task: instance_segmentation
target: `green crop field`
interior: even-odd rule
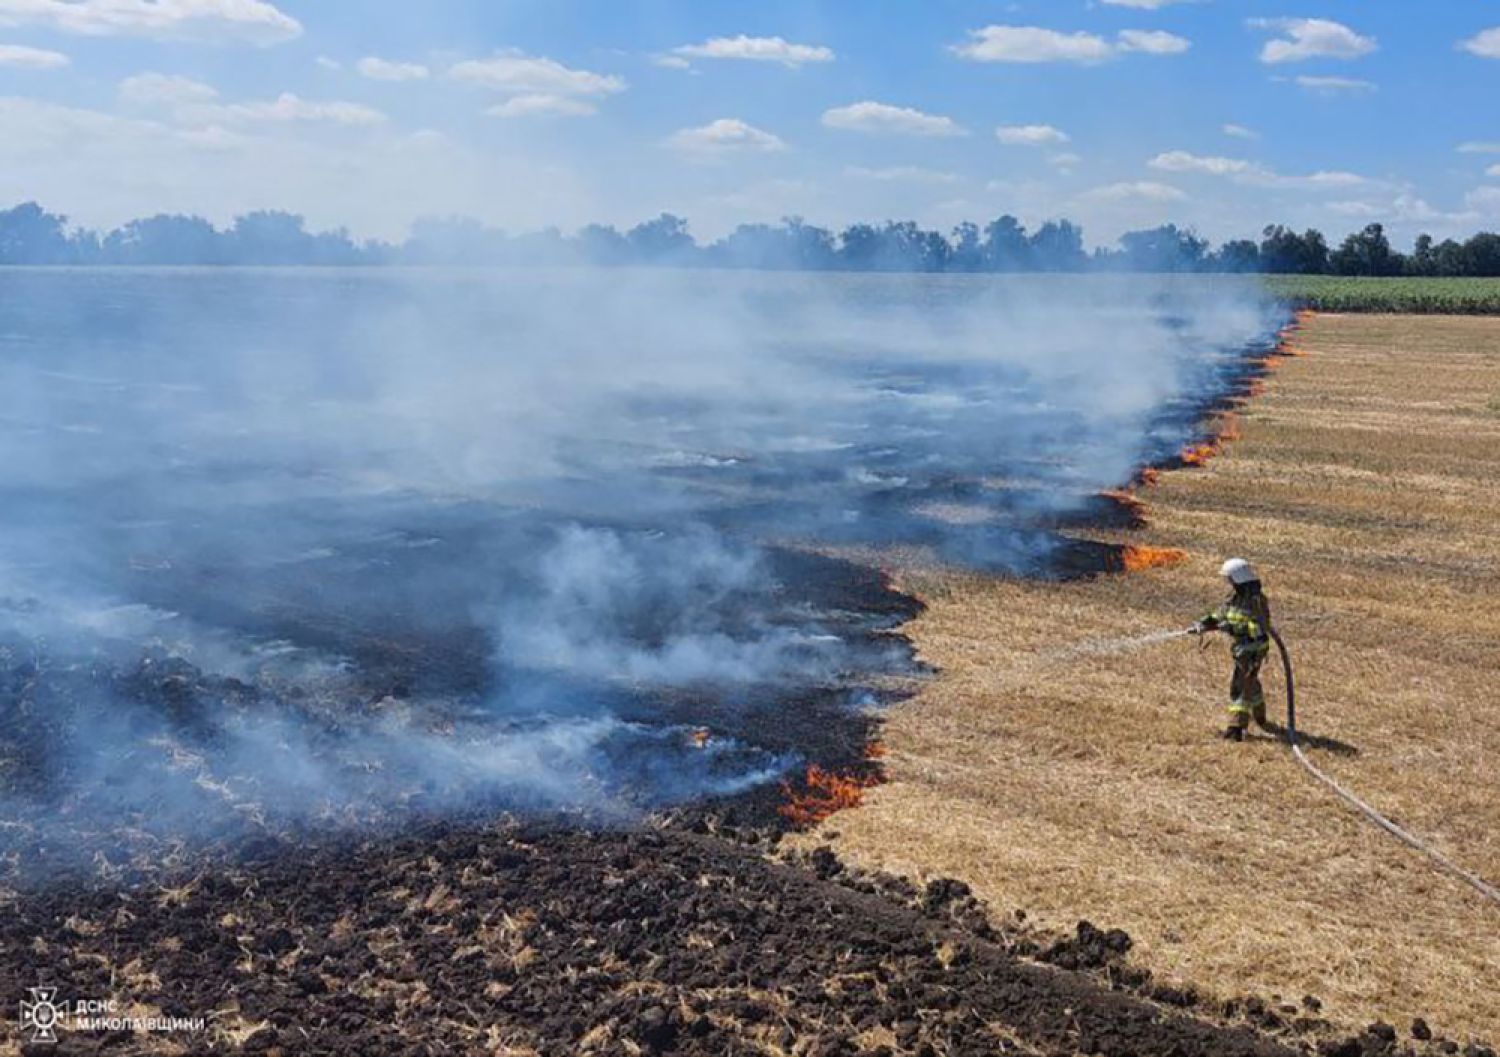
[[[1408,277],[1382,278],[1309,275],[1273,275],[1264,278],[1272,292],[1302,307],[1333,312],[1369,312],[1447,314],[1500,314],[1500,278],[1442,278]]]

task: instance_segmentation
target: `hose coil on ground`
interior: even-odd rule
[[[1343,801],[1396,839],[1425,855],[1442,870],[1465,882],[1494,904],[1500,907],[1500,890],[1479,876],[1459,866],[1420,838],[1390,820],[1318,768],[1303,752],[1296,725],[1295,690],[1292,665],[1289,653],[1279,633],[1272,628],[1271,636],[1276,645],[1282,662],[1286,690],[1288,743],[1294,756],[1313,777],[1333,791]]]

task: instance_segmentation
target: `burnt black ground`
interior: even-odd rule
[[[595,1053],[981,1054],[1005,1052],[1270,1056],[1291,1051],[1250,1026],[1223,1027],[1109,986],[1106,979],[1016,958],[1002,937],[954,908],[966,902],[961,886],[933,885],[917,899],[903,899],[899,882],[840,881],[832,856],[815,856],[810,870],[771,860],[759,848],[681,832],[600,832],[477,822],[439,825],[399,838],[291,849],[269,841],[235,866],[141,889],[63,886],[28,894],[8,907],[0,940],[0,991],[10,996],[45,981],[67,996],[118,996],[170,1015],[211,1017],[204,1033],[174,1038],[192,1051],[381,1054]],[[64,1033],[51,1053],[130,1052],[130,1037]],[[1090,965],[1127,944],[1122,934],[1095,933],[1061,948],[1066,956]]]

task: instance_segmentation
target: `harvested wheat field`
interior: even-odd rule
[[[1296,339],[1307,355],[1281,360],[1235,423],[1239,436],[1206,464],[1165,473],[1139,492],[1150,527],[1106,537],[1114,542],[1185,550],[1185,560],[1168,567],[1068,583],[1039,583],[908,568],[900,579],[930,607],[907,628],[923,657],[941,675],[891,714],[884,733],[888,781],[821,833],[848,860],[915,876],[963,878],[1001,917],[1020,907],[1044,925],[1067,930],[1080,915],[1130,932],[1139,964],[1227,1000],[1243,995],[1321,998],[1324,1017],[1352,1026],[1385,1019],[1405,1031],[1415,1016],[1453,1040],[1500,1039],[1500,908],[1361,819],[1298,767],[1282,742],[1261,734],[1240,745],[1219,741],[1230,663],[1222,639],[1202,653],[1190,638],[1130,644],[1131,639],[1184,626],[1222,597],[1216,569],[1224,557],[1243,554],[1259,566],[1298,675],[1299,722],[1319,766],[1462,865],[1494,882],[1500,870],[1500,319],[1312,316]],[[1280,713],[1281,679],[1267,676],[1273,717]]]

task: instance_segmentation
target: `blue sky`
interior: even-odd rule
[[[0,203],[34,198],[86,225],[108,225],[150,211],[193,211],[220,222],[250,208],[285,207],[305,213],[314,226],[348,225],[356,234],[399,237],[419,215],[466,213],[515,231],[599,220],[625,225],[667,209],[688,217],[700,238],[793,213],[833,227],[860,219],[909,218],[940,227],[1012,212],[1031,224],[1060,215],[1082,221],[1091,244],[1170,218],[1220,240],[1277,221],[1339,233],[1380,219],[1404,242],[1423,229],[1441,235],[1500,228],[1500,8],[1493,0],[1021,0],[926,0],[922,2],[639,0],[0,0]]]

